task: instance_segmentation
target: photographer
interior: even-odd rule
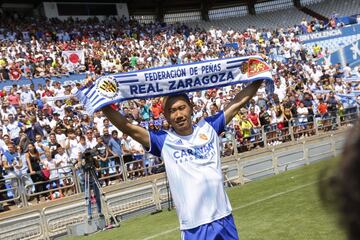
[[[90,221],[92,218],[92,208],[91,204],[95,201],[97,206],[97,210],[100,216],[102,216],[101,207],[100,191],[96,182],[97,180],[96,171],[99,167],[99,163],[96,159],[98,152],[89,148],[87,148],[80,156],[80,164],[77,164],[83,178],[83,185],[86,185],[84,190],[85,194],[85,199],[88,204],[88,216]]]

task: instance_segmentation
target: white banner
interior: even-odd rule
[[[81,64],[85,64],[85,60],[84,51],[82,50],[77,50],[75,51],[63,51],[62,54],[63,57],[68,59],[70,63],[74,64],[75,65]]]
[[[86,109],[91,113],[103,107],[112,103],[131,99],[148,98],[170,95],[183,92],[190,92],[220,87],[259,80],[272,80],[272,76],[270,72],[270,67],[258,56],[252,56],[248,57],[241,57],[226,59],[212,60],[182,65],[176,65],[149,69],[132,72],[104,76],[97,79],[95,84],[78,91],[75,95],[85,106]]]

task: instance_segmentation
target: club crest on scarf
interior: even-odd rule
[[[270,70],[270,67],[263,62],[257,59],[251,59],[251,57],[248,61],[244,62],[240,65],[240,69],[242,74],[247,74],[248,77],[252,77],[260,73],[262,73]]]
[[[108,76],[107,76],[100,78],[97,82],[97,86],[96,86],[98,93],[104,97],[109,98],[114,98],[118,95],[119,89],[118,83],[117,82],[114,77]]]

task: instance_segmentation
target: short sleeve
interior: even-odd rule
[[[217,133],[218,134],[219,134],[224,131],[225,125],[225,118],[224,111],[220,111],[220,112],[212,116],[205,118],[205,121],[211,125]]]
[[[149,131],[150,141],[150,149],[147,151],[151,154],[158,157],[161,157],[161,154],[162,150],[167,134],[165,131]]]

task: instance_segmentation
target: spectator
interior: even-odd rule
[[[118,132],[117,130],[113,130],[111,133],[111,137],[108,144],[109,148],[109,152],[111,153],[112,157],[112,158],[110,161],[110,167],[111,165],[110,171],[114,172],[118,174],[119,174],[119,179],[121,180],[122,167],[121,164],[122,155],[121,140],[118,136]]]
[[[19,137],[20,133],[21,130],[24,125],[20,122],[16,120],[15,119],[13,114],[8,114],[8,119],[5,119],[3,129],[4,133],[9,135],[12,142],[16,144],[18,144],[20,139]]]
[[[21,92],[20,96],[20,100],[22,105],[31,104],[33,103],[36,99],[34,92],[30,91],[29,88],[30,87],[25,86]]]
[[[298,127],[299,136],[303,136],[303,134],[307,134],[306,128],[307,130],[308,116],[309,112],[307,108],[305,107],[303,102],[300,102],[300,104],[298,108],[297,109],[297,120],[299,128]]]
[[[332,90],[327,97],[326,100],[327,107],[332,124],[332,129],[335,129],[336,127],[336,121],[338,106],[338,102],[334,95],[334,93]]]
[[[7,95],[7,100],[9,104],[15,107],[18,107],[20,104],[20,97],[18,93],[17,94],[13,88],[12,87],[8,96]]]
[[[245,114],[241,114],[240,116],[239,127],[240,125],[241,134],[243,138],[243,144],[246,150],[250,150],[250,140],[252,127],[252,123],[248,120]]]
[[[140,106],[140,116],[143,121],[149,121],[150,119],[150,109],[148,105],[147,105],[145,100],[141,99],[139,104]]]
[[[36,194],[37,192],[36,198],[39,204],[40,200],[41,192],[44,191],[44,184],[42,183],[38,183],[43,181],[43,179],[41,171],[41,165],[40,156],[33,143],[28,144],[28,150],[25,156],[26,158],[27,165],[29,169],[30,176],[35,186],[34,185]]]
[[[58,153],[57,150],[61,145],[57,142],[56,134],[54,133],[50,133],[49,138],[50,141],[48,143],[48,147],[52,158],[55,158],[56,154]]]
[[[93,129],[88,129],[86,132],[86,139],[87,147],[90,148],[94,148],[96,146],[97,142],[96,138],[94,138],[94,134]]]
[[[70,162],[74,164],[75,163],[77,162],[79,154],[78,149],[78,139],[77,141],[74,129],[69,129],[67,132],[67,137],[65,141],[65,150],[67,150],[69,157]]]
[[[56,150],[57,152],[55,156],[55,164],[58,169],[59,176],[60,180],[60,186],[64,187],[68,187],[64,189],[63,194],[66,195],[69,191],[69,187],[72,183],[71,176],[71,168],[70,168],[72,164],[69,156],[61,145],[58,145]]]
[[[106,144],[104,143],[103,138],[104,137],[98,136],[96,140],[97,140],[97,143],[94,148],[97,152],[97,156],[99,164],[101,170],[99,172],[99,178],[105,178],[107,179],[103,180],[103,186],[108,186],[109,184],[109,177],[108,179],[109,173],[109,150]]]

